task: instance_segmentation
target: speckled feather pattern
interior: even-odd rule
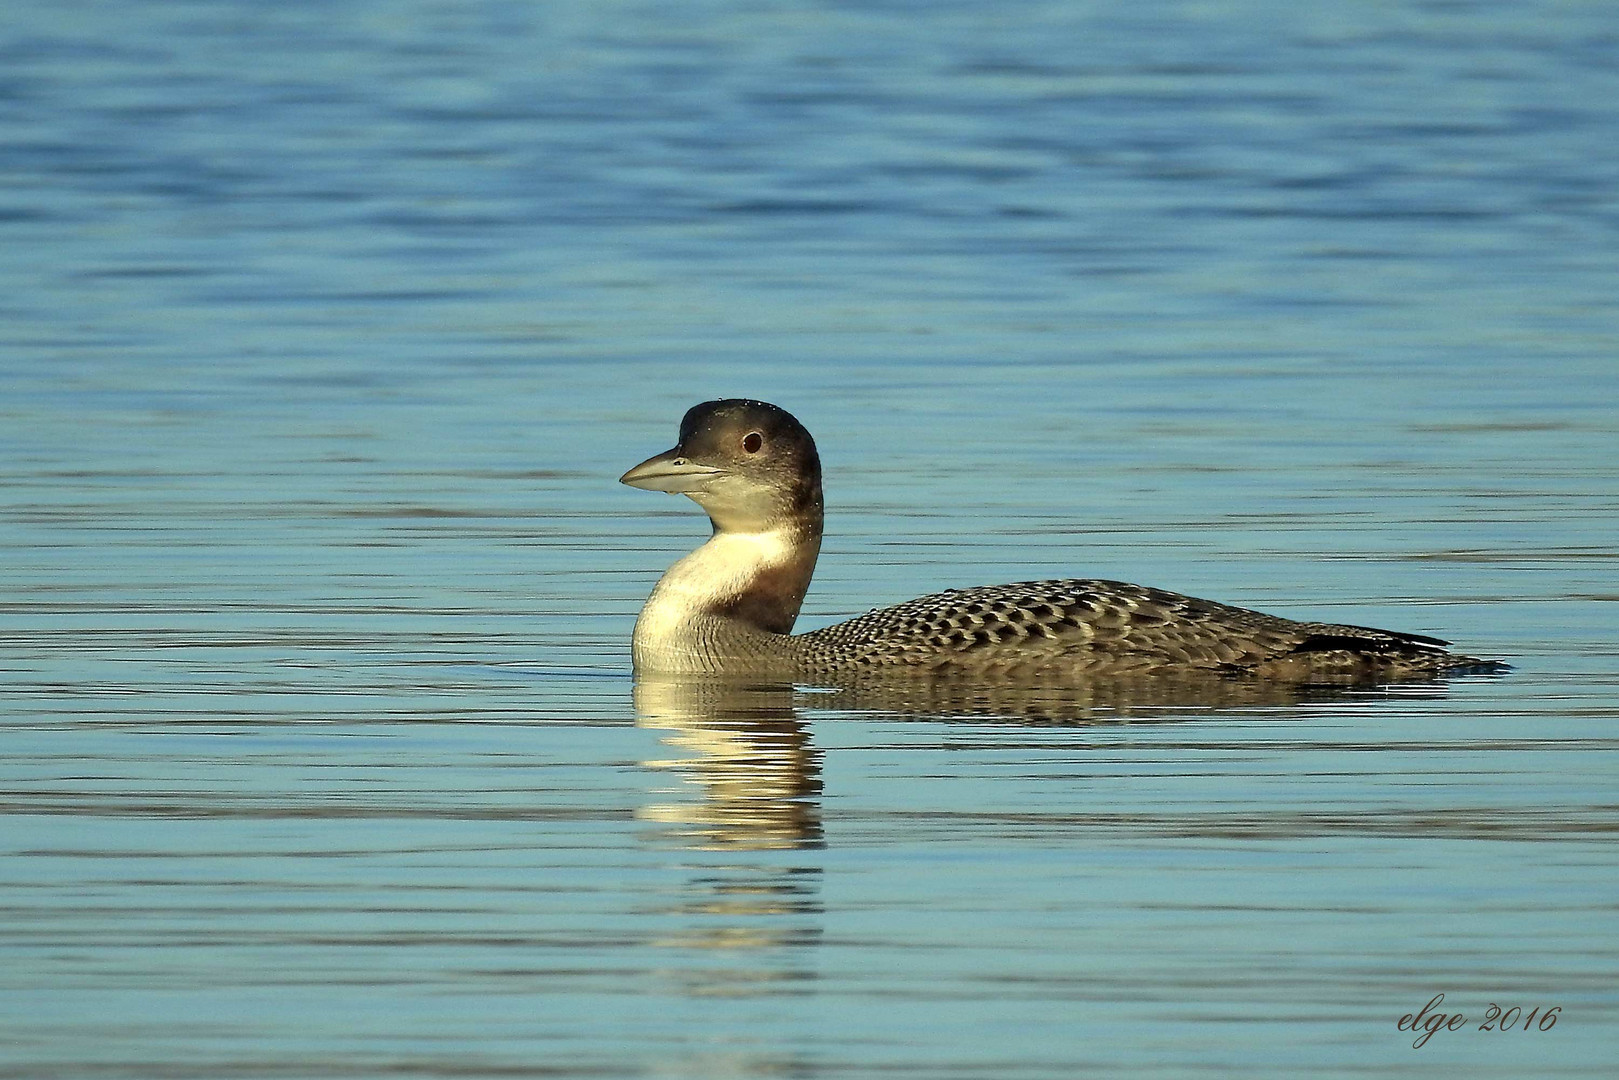
[[[964,670],[1060,670],[1078,674],[1175,668],[1296,674],[1367,669],[1436,671],[1479,663],[1444,651],[1438,639],[1345,625],[1301,622],[1138,585],[1094,579],[1069,579],[969,588],[933,594],[788,639],[800,670],[828,673],[881,665]]]

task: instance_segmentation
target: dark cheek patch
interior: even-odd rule
[[[807,523],[813,523],[814,534],[818,537],[820,533],[823,510],[823,499],[819,471],[817,466],[811,474],[800,477],[792,486],[789,496],[789,506],[794,517]]]

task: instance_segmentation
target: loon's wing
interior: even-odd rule
[[[1031,582],[953,590],[926,596],[792,638],[803,668],[828,671],[873,665],[914,665],[944,668],[1052,668],[1076,673],[1185,667],[1232,671],[1263,670],[1283,658],[1311,668],[1342,666],[1348,662],[1436,670],[1479,663],[1446,652],[1440,639],[1348,625],[1300,622],[1143,586],[1102,580],[1082,579]]]

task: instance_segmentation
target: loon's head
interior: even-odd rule
[[[690,409],[682,419],[678,445],[635,466],[620,478],[622,483],[634,487],[690,496],[708,514],[717,532],[765,533],[781,530],[801,531],[820,539],[823,513],[820,461],[811,434],[788,412],[768,403],[743,399],[707,401]]]

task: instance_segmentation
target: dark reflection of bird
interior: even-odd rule
[[[1394,692],[1402,699],[1444,697],[1447,685],[1439,680],[1406,681],[1396,688],[1364,682],[1317,682],[1232,677],[1209,671],[1152,674],[990,679],[976,673],[895,671],[883,669],[867,672],[839,673],[816,680],[822,684],[801,694],[798,700],[806,714],[861,715],[905,720],[956,721],[1033,726],[1086,726],[1115,723],[1167,723],[1238,714],[1292,718],[1310,715],[1311,708],[1373,707]]]
[[[1503,665],[1452,653],[1436,638],[1349,625],[1296,621],[1147,587],[1102,580],[1074,579],[975,587],[933,594],[803,634],[791,634],[819,554],[823,525],[821,466],[810,433],[784,409],[754,400],[720,400],[693,406],[681,422],[678,445],[630,469],[621,479],[630,486],[688,495],[713,521],[713,537],[666,571],[642,610],[632,638],[637,672],[741,674],[808,679],[906,671],[983,676],[1096,677],[1193,672],[1294,681],[1379,681],[1498,669]]]

